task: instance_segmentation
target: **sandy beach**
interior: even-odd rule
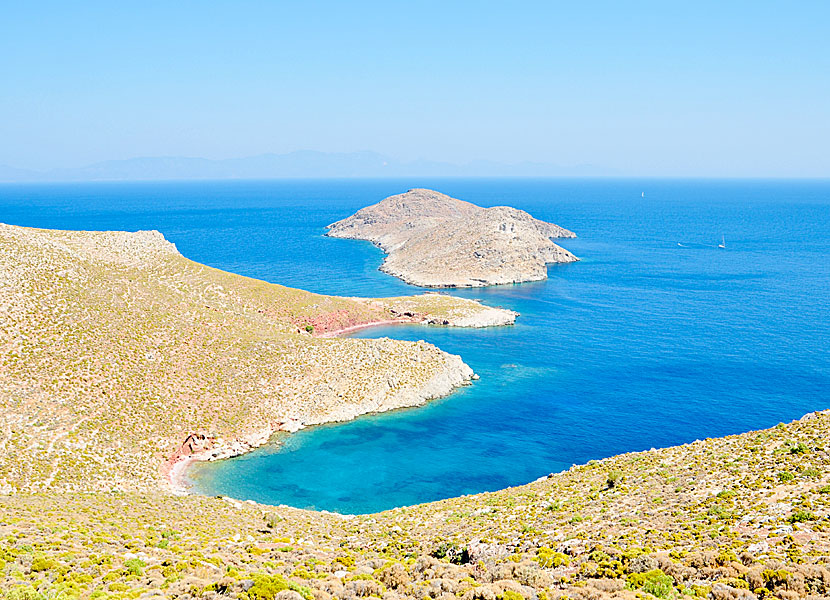
[[[390,319],[359,324],[336,330],[325,332],[318,335],[315,337],[326,338],[330,338],[337,337],[344,334],[376,326],[400,324],[418,324],[419,321],[408,319]]]

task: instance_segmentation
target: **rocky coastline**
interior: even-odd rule
[[[186,474],[188,468],[197,462],[223,460],[239,456],[268,443],[275,434],[281,432],[293,433],[309,426],[352,420],[362,415],[420,406],[431,400],[445,397],[458,387],[469,384],[478,377],[459,356],[443,353],[446,360],[444,369],[416,387],[394,395],[386,395],[375,402],[359,404],[343,404],[326,415],[299,417],[273,423],[251,433],[229,440],[211,437],[196,433],[189,435],[178,451],[162,464],[161,473],[166,486],[174,495],[186,495],[190,492]],[[361,323],[335,330],[327,330],[315,335],[320,338],[333,338],[360,330],[383,325],[420,325],[477,328],[513,325],[519,314],[508,309],[484,306],[472,301],[463,300],[462,308],[454,311],[443,311],[441,316],[425,312],[415,312],[406,309],[413,303],[412,298],[397,298],[382,300],[358,298],[362,302],[389,303],[395,318]],[[445,295],[425,294],[421,298],[425,297],[433,303],[455,303],[459,300]],[[196,437],[201,444],[194,448],[193,443]]]
[[[186,481],[187,468],[197,462],[223,460],[239,456],[268,443],[277,432],[293,433],[310,426],[349,421],[363,415],[421,406],[430,401],[447,396],[457,388],[469,384],[476,376],[473,371],[459,356],[444,353],[445,361],[444,368],[416,387],[391,394],[380,394],[375,398],[361,404],[343,403],[326,414],[307,415],[272,424],[250,434],[229,440],[207,436],[203,434],[190,434],[177,452],[162,465],[161,472],[167,487],[175,495],[186,495],[190,491]]]
[[[830,412],[818,412],[762,430],[591,461],[522,486],[364,515],[341,515],[182,493],[175,486],[192,460],[230,458],[267,442],[273,433],[426,403],[476,378],[462,360],[427,343],[323,336],[351,327],[387,321],[482,326],[510,322],[516,315],[443,294],[376,299],[326,297],[234,275],[188,261],[157,233],[75,232],[0,226],[0,596],[9,600],[171,598],[175,600],[360,600],[582,600],[695,597],[716,600],[818,600],[830,597]]]

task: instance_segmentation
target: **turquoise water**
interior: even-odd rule
[[[199,466],[192,474],[199,491],[343,512],[365,512],[519,484],[594,458],[770,426],[830,405],[830,182],[634,180],[379,180],[46,186],[0,186],[0,221],[42,227],[97,229],[160,229],[189,258],[242,274],[321,292],[349,295],[395,295],[419,290],[377,271],[383,255],[369,243],[323,238],[323,226],[389,194],[422,185],[485,205],[509,204],[578,232],[579,238],[561,243],[584,260],[550,268],[547,282],[453,292],[521,312],[515,327],[480,330],[395,326],[362,331],[359,336],[426,340],[462,357],[482,377],[478,382],[426,407],[361,418],[351,423],[307,429],[241,458]],[[723,234],[727,249],[716,248]]]

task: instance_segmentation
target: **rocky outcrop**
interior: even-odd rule
[[[524,211],[504,206],[485,208],[427,189],[414,189],[405,193],[387,198],[329,226],[328,237],[369,240],[381,247],[388,255],[380,269],[412,284],[427,287],[476,287],[541,280],[547,277],[547,264],[578,261],[573,254],[552,242],[553,238],[574,238],[575,234],[559,226],[536,219]]]
[[[428,292],[421,295],[386,299],[382,301],[386,303],[391,313],[401,318],[430,325],[440,325],[458,327],[476,328],[512,325],[520,313],[504,308],[486,306],[476,301],[449,295],[445,293]]]
[[[396,409],[420,406],[431,400],[446,396],[457,387],[468,384],[474,375],[472,369],[464,363],[460,356],[442,353],[440,357],[442,365],[434,371],[433,375],[424,381],[402,382],[399,375],[393,371],[387,375],[386,380],[364,391],[363,397],[358,402],[332,402],[328,411],[304,421],[305,425],[333,422],[349,421],[363,414],[385,412]]]
[[[478,328],[509,325],[513,325],[518,313],[506,309],[494,308],[486,308],[471,315],[462,315],[449,319],[437,321],[435,317],[428,317],[424,322],[428,324],[437,324],[458,327]]]

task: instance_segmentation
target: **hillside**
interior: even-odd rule
[[[424,322],[470,326],[512,323],[515,313],[448,296],[428,295],[378,300],[322,296],[231,274],[186,260],[159,232],[75,232],[31,229],[0,225],[0,322],[2,428],[0,434],[0,489],[22,492],[49,489],[76,491],[155,488],[162,482],[172,461],[191,451],[181,447],[192,433],[200,439],[200,449],[231,456],[266,441],[273,431],[353,418],[360,414],[420,404],[468,382],[473,372],[458,358],[428,344],[389,340],[324,339],[334,331],[373,322]]]
[[[0,497],[0,553],[4,588],[16,590],[9,598],[210,598],[235,597],[244,599],[327,600],[338,598],[517,600],[681,597],[818,599],[830,596],[830,457],[826,445],[830,428],[830,414],[824,413],[772,429],[595,461],[525,486],[363,516],[342,516],[214,498],[143,493],[58,494],[51,492]]]
[[[267,439],[269,432],[421,403],[466,383],[473,373],[460,359],[423,342],[325,338],[345,328],[386,321],[472,326],[512,323],[514,313],[439,294],[387,299],[341,298],[317,295],[227,273],[187,260],[158,232],[78,232],[43,230],[0,225],[0,478],[0,597],[12,600],[143,598],[274,600],[323,600],[377,597],[386,600],[529,600],[679,597],[815,599],[830,597],[830,410],[765,430],[594,461],[519,487],[367,515],[337,515],[216,498],[173,495],[166,476],[176,460],[194,452],[222,456],[241,452]]]

